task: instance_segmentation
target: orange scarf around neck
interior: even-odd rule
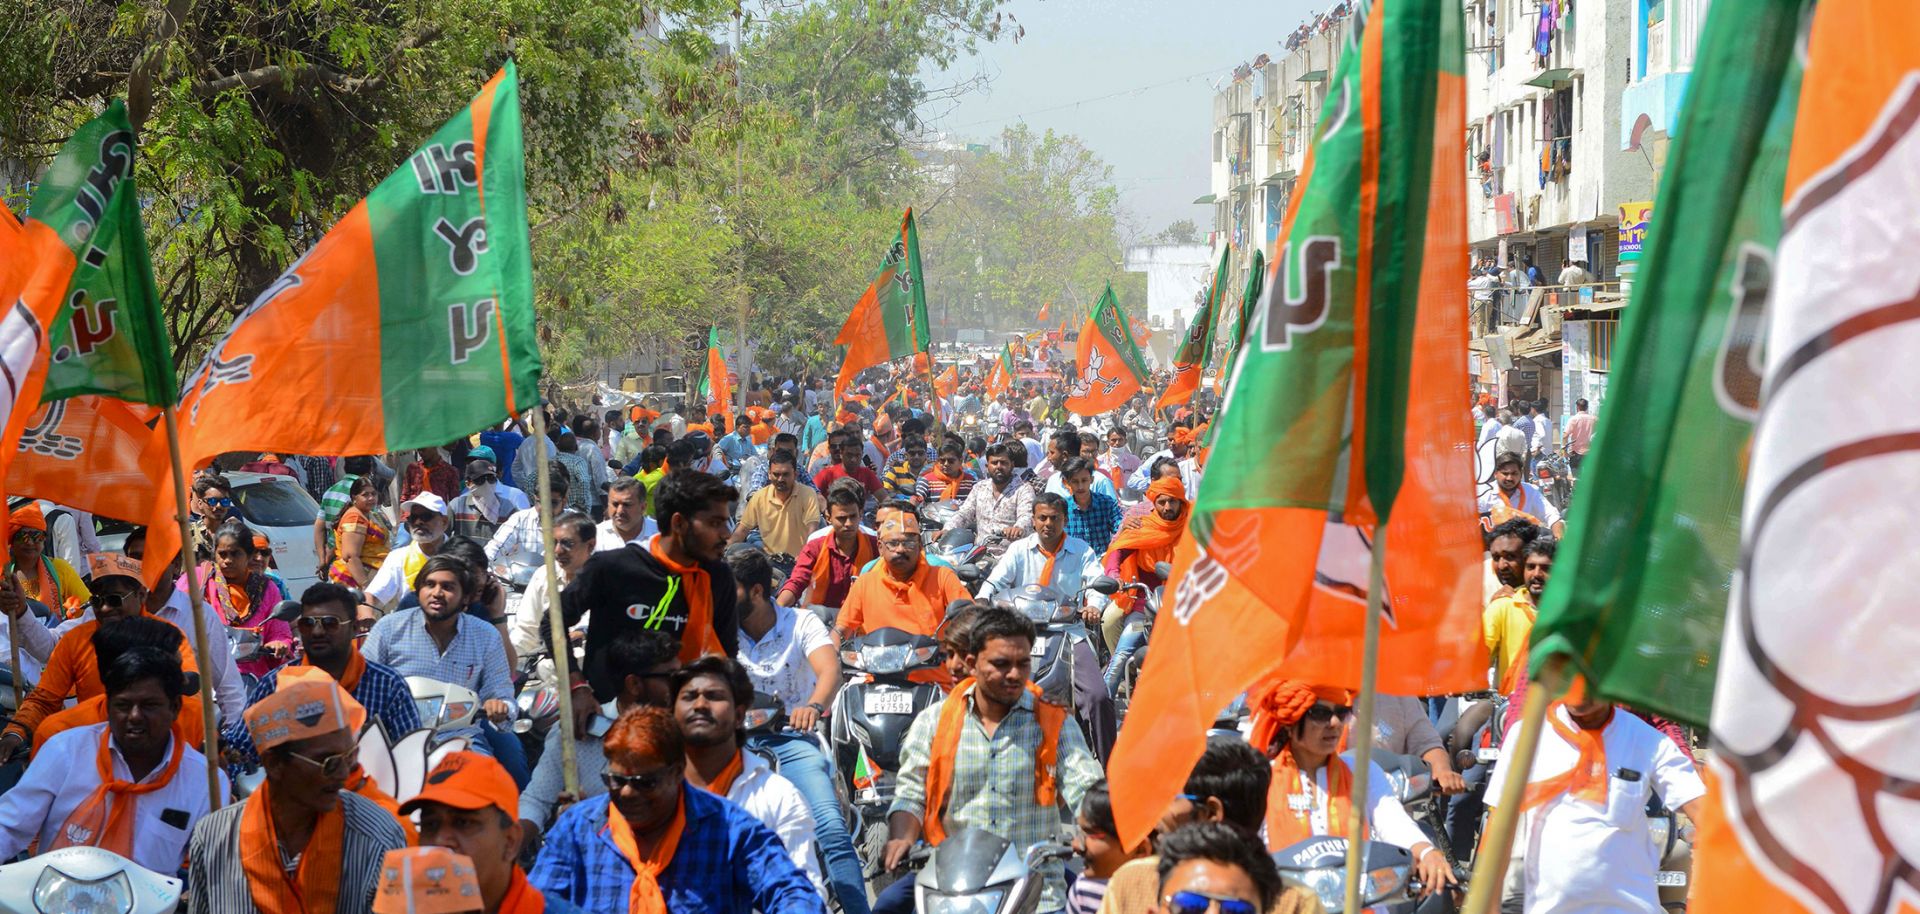
[[[343,862],[344,814],[339,806],[318,816],[297,868],[290,879],[282,865],[280,848],[272,819],[270,798],[271,782],[267,782],[248,798],[241,815],[238,848],[252,903],[263,914],[334,914],[339,897]]]
[[[1036,546],[1041,555],[1046,559],[1038,583],[1044,587],[1051,587],[1054,577],[1056,561],[1060,553],[1064,551],[1065,541],[1064,536],[1058,547],[1050,552],[1036,540]]]
[[[923,835],[930,844],[937,845],[945,839],[943,812],[951,787],[962,733],[968,711],[968,696],[976,682],[970,676],[958,683],[943,701],[931,747],[931,756],[926,774]],[[1066,717],[1065,709],[1044,700],[1038,684],[1027,682],[1026,689],[1034,698],[1034,710],[1042,731],[1040,745],[1035,749],[1034,798],[1039,807],[1053,806],[1056,802],[1055,770],[1058,756],[1058,737]]]
[[[672,820],[651,853],[644,856],[639,851],[637,837],[621,812],[609,802],[608,809],[608,832],[614,843],[635,873],[628,899],[628,914],[667,914],[666,902],[657,878],[673,860],[686,823],[686,799],[682,792]]]
[[[366,667],[364,656],[357,650],[351,650],[346,667],[337,681],[340,688],[350,695],[354,694]],[[283,681],[302,674],[304,671],[318,669],[310,664],[294,664],[281,669],[279,678]]]
[[[964,468],[958,475],[948,476],[942,468],[936,463],[927,475],[928,478],[942,484],[940,495],[940,500],[954,500],[958,498],[960,487],[966,476]]]
[[[808,602],[816,604],[825,604],[830,577],[831,557],[835,544],[832,534],[828,534],[827,539],[816,554],[812,570],[812,583],[809,589]],[[856,576],[866,563],[877,556],[877,547],[875,539],[862,531],[856,531],[856,545],[851,567]]]
[[[109,730],[102,729],[96,754],[96,770],[100,783],[65,820],[49,850],[70,846],[92,846],[111,851],[125,857],[132,857],[133,822],[139,796],[167,786],[178,771],[186,742],[174,735],[170,756],[158,776],[144,784],[118,779],[114,773]]]
[[[709,782],[705,788],[708,792],[720,797],[726,798],[738,777],[742,774],[744,766],[744,753],[737,748],[735,753],[718,774]]]
[[[1570,725],[1562,719],[1560,712],[1567,704],[1561,700],[1548,709],[1547,720],[1559,736],[1577,749],[1578,757],[1574,765],[1565,772],[1527,785],[1521,810],[1529,810],[1564,794],[1604,807],[1607,806],[1608,768],[1604,739],[1605,727],[1612,722],[1613,711],[1609,711],[1608,719],[1600,728],[1592,730]]]
[[[682,633],[682,644],[679,658],[682,663],[689,662],[705,654],[725,654],[724,650],[713,628],[712,584],[709,573],[696,562],[682,565],[668,557],[662,547],[660,539],[657,535],[650,543],[650,552],[668,571],[680,576],[678,589],[688,608],[686,626]]]
[[[1282,749],[1274,764],[1269,796],[1267,817],[1269,849],[1277,850],[1314,836],[1312,817],[1316,785],[1310,778],[1303,783],[1302,773],[1289,747]],[[1329,756],[1326,766],[1328,786],[1327,827],[1334,835],[1346,835],[1351,811],[1352,770],[1339,755]],[[1306,799],[1305,804],[1295,805],[1303,792]],[[1370,834],[1370,826],[1363,824],[1363,835]]]
[[[544,895],[531,886],[522,870],[517,865],[513,868],[508,889],[498,909],[498,914],[544,914],[546,907]]]

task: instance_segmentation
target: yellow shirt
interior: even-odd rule
[[[1524,656],[1530,645],[1530,632],[1536,616],[1536,609],[1532,603],[1529,591],[1522,587],[1509,596],[1499,598],[1489,604],[1483,615],[1482,626],[1484,642],[1494,657],[1499,692],[1508,693],[1517,685],[1517,679],[1524,664]]]
[[[825,502],[821,495],[810,488],[796,483],[790,497],[781,502],[773,485],[764,486],[749,497],[740,519],[741,529],[758,529],[768,554],[798,556],[806,544],[807,538],[818,526],[823,516]]]
[[[90,590],[75,569],[64,560],[56,557],[48,557],[53,570],[55,589],[47,586],[45,565],[32,569],[15,569],[16,581],[27,597],[47,604],[56,618],[66,618],[79,611],[90,598]],[[54,605],[57,587],[58,605]]]

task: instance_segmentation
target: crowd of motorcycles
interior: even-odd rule
[[[938,848],[920,847],[908,856],[907,874],[887,872],[881,861],[888,836],[887,819],[909,726],[918,714],[946,697],[938,685],[913,681],[912,674],[940,667],[946,661],[936,638],[881,628],[850,639],[840,647],[845,682],[817,727],[805,733],[831,762],[843,815],[873,894],[900,878],[915,878],[916,910],[925,914],[1033,914],[1039,904],[1043,871],[1058,863],[1079,864],[1068,842],[1073,816],[1064,814],[1059,840],[1022,848],[977,827],[956,830]],[[160,914],[174,909],[183,888],[176,878],[155,874],[107,851],[77,846],[0,867],[0,912],[104,911],[119,914]],[[391,747],[378,727],[371,728],[360,749],[363,768],[380,785],[410,796],[436,759],[465,746],[465,739],[440,736],[470,726],[482,711],[479,696],[460,686],[421,677],[406,678],[423,726]],[[1088,592],[1115,595],[1124,585],[1102,576],[1077,594],[1032,585],[998,597],[1035,623],[1032,676],[1048,699],[1067,708],[1084,729],[1072,686],[1077,645],[1088,646],[1104,669],[1111,658],[1099,626],[1086,624],[1080,612]],[[1460,895],[1443,891],[1426,897],[1406,849],[1371,841],[1364,850],[1362,910],[1376,914],[1438,914],[1455,910]],[[1509,715],[1505,697],[1489,691],[1450,698],[1438,730],[1458,772],[1491,765],[1499,759]],[[1447,843],[1446,807],[1423,760],[1378,750],[1373,755],[1409,814],[1451,861],[1463,890],[1472,848],[1452,848]],[[960,504],[942,500],[919,507],[926,553],[951,566],[970,590],[977,590],[1006,544],[949,524]],[[512,731],[519,736],[530,766],[537,765],[549,731],[560,722],[560,703],[548,654],[520,656]],[[1347,839],[1318,836],[1272,853],[1286,881],[1313,890],[1329,913],[1344,911]],[[1690,856],[1689,834],[1656,799],[1647,811],[1662,861],[1662,899],[1668,910],[1683,911]],[[743,718],[747,747],[777,771],[774,753],[758,749],[756,736],[791,732],[784,709],[770,696],[759,696]],[[493,568],[513,611],[541,566],[540,556],[521,556]],[[1161,589],[1132,584],[1137,599],[1124,627],[1149,632],[1163,597]],[[1123,718],[1147,651],[1142,648],[1123,659],[1113,695],[1116,713]],[[1152,453],[1164,440],[1165,428],[1141,416],[1122,424],[1136,453]],[[1563,506],[1572,482],[1563,462],[1540,467],[1542,490]],[[958,431],[1000,441],[999,422],[973,412],[962,416]],[[262,649],[257,633],[236,630],[227,636],[235,662],[251,659]],[[229,766],[237,797],[256,790],[264,775],[256,767]],[[1236,701],[1215,725],[1219,732],[1245,733],[1245,708]],[[10,677],[0,670],[0,707],[13,711]],[[836,610],[815,604],[806,607],[831,628]],[[290,621],[299,615],[298,602],[276,606],[275,616]],[[1508,901],[1517,889],[1518,860],[1508,870]],[[775,557],[776,574],[791,568],[791,557]],[[1123,509],[1141,496],[1122,488]]]

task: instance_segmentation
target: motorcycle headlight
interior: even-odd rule
[[[898,644],[894,645],[870,645],[860,648],[861,667],[869,672],[879,674],[889,674],[901,672],[907,668],[913,655],[913,650],[909,645]]]
[[[129,914],[134,908],[133,888],[125,872],[118,872],[102,879],[90,881],[77,879],[50,866],[41,873],[34,888],[33,901],[36,910],[42,914]]]
[[[419,719],[424,722],[431,721],[438,721],[444,701],[443,695],[416,699],[416,706]]]
[[[967,895],[955,896],[942,895],[929,892],[926,901],[925,914],[996,914],[999,910],[1006,893],[1006,889],[997,889]]]
[[[1313,892],[1328,910],[1339,910],[1345,903],[1344,869],[1328,868],[1302,871],[1298,873],[1297,880],[1300,885]]]
[[[1669,846],[1669,840],[1673,822],[1671,816],[1661,815],[1649,818],[1648,829],[1651,842],[1656,854],[1665,854]]]
[[[775,716],[778,710],[771,708],[751,708],[742,716],[741,727],[746,730],[756,730],[767,725]]]
[[[442,701],[440,714],[437,720],[443,723],[448,723],[462,719],[472,714],[475,709],[475,703],[471,701],[447,702]]]
[[[1364,875],[1361,893],[1364,903],[1369,904],[1386,899],[1398,891],[1405,882],[1405,873],[1400,867],[1388,866],[1369,871]]]
[[[1409,796],[1407,788],[1409,783],[1406,773],[1400,770],[1386,772],[1390,785],[1392,794],[1398,799],[1403,800]]]

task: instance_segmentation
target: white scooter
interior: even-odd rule
[[[417,707],[420,724],[440,733],[466,728],[474,723],[482,704],[477,694],[465,687],[425,677],[411,676],[405,680]]]
[[[176,910],[182,894],[182,880],[156,874],[111,851],[85,846],[74,846],[46,852],[16,863],[0,866],[0,911],[22,914],[70,914],[74,912],[100,912],[104,914],[162,914]]]

